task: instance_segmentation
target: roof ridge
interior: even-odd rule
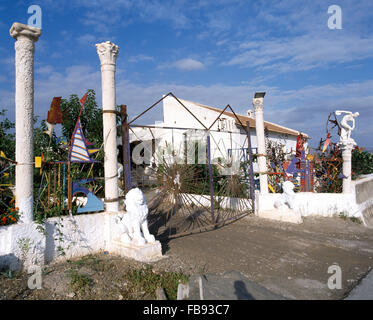
[[[306,133],[300,132],[302,131],[292,129],[272,122],[264,120],[264,124],[270,125],[276,127],[288,132],[285,132],[292,135],[296,135],[301,134],[307,137],[309,137]],[[189,100],[178,98],[181,101],[188,102],[207,109],[221,113],[223,109],[221,109],[214,107],[195,102]],[[238,118],[241,117],[245,118],[249,120],[255,121],[255,118],[250,117],[247,115],[243,115],[235,112]],[[229,113],[231,117],[232,116],[234,117],[233,113],[229,111],[224,111],[224,113],[222,114]],[[268,128],[269,132],[270,131],[281,133],[281,132],[274,130],[276,128],[272,128],[272,130]],[[241,119],[240,120],[242,123]]]

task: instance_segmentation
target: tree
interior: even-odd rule
[[[94,144],[99,149],[103,142],[102,131],[103,133],[102,111],[98,106],[96,102],[95,95],[95,91],[91,89],[88,92],[87,98],[82,112],[81,118],[81,123],[86,139]],[[62,130],[63,135],[70,140],[74,130],[81,109],[80,98],[76,94],[72,94],[69,99],[70,100],[64,99],[61,100],[61,109],[63,113],[63,117]]]
[[[1,120],[0,123],[0,150],[4,152],[6,156],[10,159],[14,159],[15,155],[15,135],[9,131],[15,128],[15,124],[5,117],[5,111],[7,110],[1,110],[0,113]]]
[[[352,152],[352,178],[355,179],[360,175],[373,173],[373,154],[370,153],[366,151],[363,151],[363,149],[360,149],[356,146],[354,150]]]
[[[11,210],[13,210],[11,202],[13,197],[12,189],[8,186],[14,182],[14,167],[7,159],[0,158],[0,171],[2,172],[0,176],[0,226],[8,224],[13,222],[8,218],[15,219],[15,214],[11,215]],[[14,159],[15,151],[15,141],[14,134],[10,131],[15,128],[15,124],[5,117],[5,110],[1,110],[0,113],[1,120],[0,121],[0,150],[5,154],[7,158]]]
[[[34,156],[36,157],[41,156],[42,152],[45,158],[45,161],[60,161],[64,159],[66,153],[62,149],[58,148],[57,139],[55,132],[52,133],[51,138],[44,132],[48,129],[44,120],[41,121],[40,127],[36,127],[35,125],[37,121],[38,117],[37,115],[34,119]]]

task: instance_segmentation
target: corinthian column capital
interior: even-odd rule
[[[253,105],[255,112],[262,111],[263,109],[263,98],[254,98],[253,101]]]
[[[97,52],[98,55],[101,63],[101,65],[115,65],[116,63],[116,59],[118,55],[119,49],[119,47],[113,43],[109,41],[104,42],[99,44],[96,44]]]
[[[14,22],[9,32],[11,36],[17,40],[24,39],[28,39],[33,41],[34,42],[38,41],[39,36],[40,37],[41,33],[41,29],[33,27],[23,24],[16,22]]]

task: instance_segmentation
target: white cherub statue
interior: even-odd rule
[[[358,112],[354,113],[347,111],[338,110],[334,112],[336,113],[334,114],[339,115],[345,114],[342,119],[340,123],[341,127],[340,140],[340,142],[350,142],[355,143],[355,142],[351,137],[351,132],[354,130],[355,126],[355,118],[359,116]],[[350,127],[349,122],[353,122],[351,126]]]
[[[145,197],[142,191],[138,188],[134,188],[129,191],[126,195],[125,201],[126,209],[126,213],[120,218],[118,222],[121,226],[123,233],[121,237],[121,241],[127,244],[133,242],[138,245],[143,245],[146,243],[155,243],[155,237],[149,233],[148,226],[147,218],[148,214],[148,208]]]
[[[283,193],[282,193],[280,198],[276,200],[274,204],[275,208],[280,209],[289,209],[289,208],[293,210],[295,209],[295,193],[293,190],[295,186],[294,185],[291,181],[285,181],[282,185]]]

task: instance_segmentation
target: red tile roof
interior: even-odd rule
[[[268,131],[295,136],[298,136],[300,132],[301,134],[307,138],[309,138],[310,137],[306,134],[302,132],[295,130],[279,125],[272,123],[273,122],[264,121],[264,126]],[[237,117],[237,118],[235,117],[233,113],[229,111],[225,111],[223,114],[233,118],[238,126],[241,123],[236,119],[238,118],[241,122],[244,126],[246,126],[246,122],[249,122],[249,125],[252,129],[256,127],[256,123],[254,118],[253,118],[235,113]],[[186,100],[182,99],[179,100],[184,101],[192,103],[203,108],[204,108],[220,113],[223,111],[220,109]]]

